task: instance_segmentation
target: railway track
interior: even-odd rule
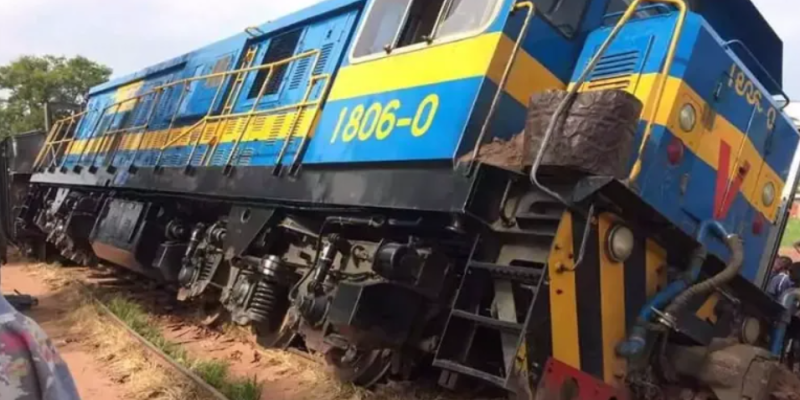
[[[212,352],[218,342],[230,342],[235,336],[236,346],[245,346],[251,350],[253,359],[243,359],[233,363],[232,370],[238,370],[242,365],[259,370],[259,382],[264,384],[263,393],[271,393],[284,387],[310,385],[307,381],[297,383],[296,376],[284,375],[280,368],[273,373],[269,368],[280,362],[299,363],[303,368],[293,371],[293,375],[317,374],[315,381],[323,381],[321,391],[327,391],[329,395],[321,400],[362,399],[379,400],[390,399],[394,400],[459,399],[484,400],[495,396],[482,390],[477,393],[456,393],[443,391],[432,381],[381,384],[371,390],[353,388],[349,385],[340,385],[327,371],[323,361],[314,355],[291,348],[285,351],[276,351],[260,348],[253,338],[240,334],[244,329],[222,334],[217,323],[209,323],[207,317],[214,312],[198,313],[197,304],[188,304],[177,301],[174,288],[158,284],[121,268],[103,265],[98,267],[81,267],[59,268],[53,272],[66,282],[71,282],[88,294],[99,310],[137,342],[165,366],[184,376],[212,399],[238,400],[224,394],[206,382],[197,374],[171,357],[133,329],[110,309],[108,303],[115,297],[126,298],[139,305],[156,320],[170,341],[187,348],[192,353],[209,351],[203,356],[224,357]],[[173,326],[184,326],[190,334],[169,334]],[[198,340],[191,339],[191,334],[195,331],[205,338]],[[317,398],[298,393],[297,398]],[[261,364],[255,363],[255,359],[261,359]],[[343,392],[344,386],[350,393]],[[263,374],[261,369],[269,369]],[[196,342],[203,342],[199,347]]]
[[[212,386],[207,383],[199,376],[190,370],[181,365],[175,360],[162,351],[152,343],[135,331],[111,311],[104,303],[94,297],[93,300],[98,308],[117,325],[124,330],[134,339],[142,345],[147,352],[158,357],[161,361],[172,369],[192,382],[199,388],[205,392],[212,398],[218,400],[231,400]]]
[[[79,286],[101,312],[139,344],[148,354],[156,357],[164,367],[169,368],[177,374],[184,377],[212,399],[219,400],[237,400],[231,399],[208,383],[204,379],[163,351],[156,345],[140,334],[124,321],[108,307],[103,299],[110,292],[119,292],[122,288],[125,297],[135,297],[139,300],[146,298],[169,301],[169,296],[175,297],[168,290],[128,272],[123,272],[112,266],[102,266],[98,268],[88,269],[89,268],[72,269],[74,273],[70,274],[71,281]]]

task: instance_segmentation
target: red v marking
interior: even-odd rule
[[[730,179],[730,160],[731,150],[730,145],[726,142],[721,140],[720,144],[719,161],[715,191],[714,210],[714,219],[721,220],[727,216],[734,201],[741,188],[742,184],[750,169],[750,163],[746,161],[740,165],[733,180]]]

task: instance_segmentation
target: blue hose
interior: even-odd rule
[[[782,352],[787,329],[791,322],[793,316],[797,309],[797,302],[800,297],[800,289],[793,289],[782,294],[780,301],[781,304],[785,309],[784,313],[773,331],[772,336],[770,350],[773,355],[780,357]]]
[[[692,254],[688,270],[684,277],[671,283],[648,301],[639,312],[636,323],[627,339],[619,344],[616,349],[619,356],[630,358],[639,355],[646,347],[647,326],[653,318],[655,311],[662,309],[669,304],[677,297],[691,286],[699,277],[707,256],[707,250],[703,244],[711,232],[724,239],[729,235],[723,226],[717,221],[710,220],[702,223],[695,238],[700,244]]]

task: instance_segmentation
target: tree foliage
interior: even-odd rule
[[[106,81],[112,73],[111,69],[81,56],[69,58],[47,55],[42,57],[34,56],[24,56],[4,66],[0,66],[0,137],[32,130],[44,128],[44,108],[46,103],[85,105],[86,95],[91,87]]]

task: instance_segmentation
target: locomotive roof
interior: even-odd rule
[[[690,0],[693,11],[702,16],[724,40],[740,40],[750,49],[757,60],[782,87],[783,67],[783,42],[751,0]],[[767,89],[774,93],[776,89],[763,71],[746,52],[737,46],[734,50]]]
[[[242,32],[233,36],[196,50],[130,74],[113,79],[107,82],[94,87],[90,91],[90,95],[105,91],[146,77],[184,63],[205,49],[217,46],[228,46],[235,42],[242,42],[242,46],[250,37],[247,33]],[[324,0],[314,5],[256,26],[264,35],[281,30],[301,22],[317,18],[336,10],[358,3],[362,3],[367,0]]]
[[[751,0],[688,0],[693,11],[703,16],[705,19],[724,40],[740,40],[751,50],[758,61],[777,82],[782,86],[783,66],[783,42],[766,20]],[[128,75],[114,79],[91,89],[90,94],[96,94],[180,65],[195,56],[204,49],[220,45],[229,46],[236,42],[243,44],[250,37],[245,33],[240,33],[231,37],[200,49],[152,66]],[[260,30],[266,34],[283,29],[303,21],[316,18],[338,9],[366,1],[367,0],[326,0],[314,5],[258,26]],[[734,50],[769,91],[776,92],[778,88],[774,86],[755,61],[738,46]]]

